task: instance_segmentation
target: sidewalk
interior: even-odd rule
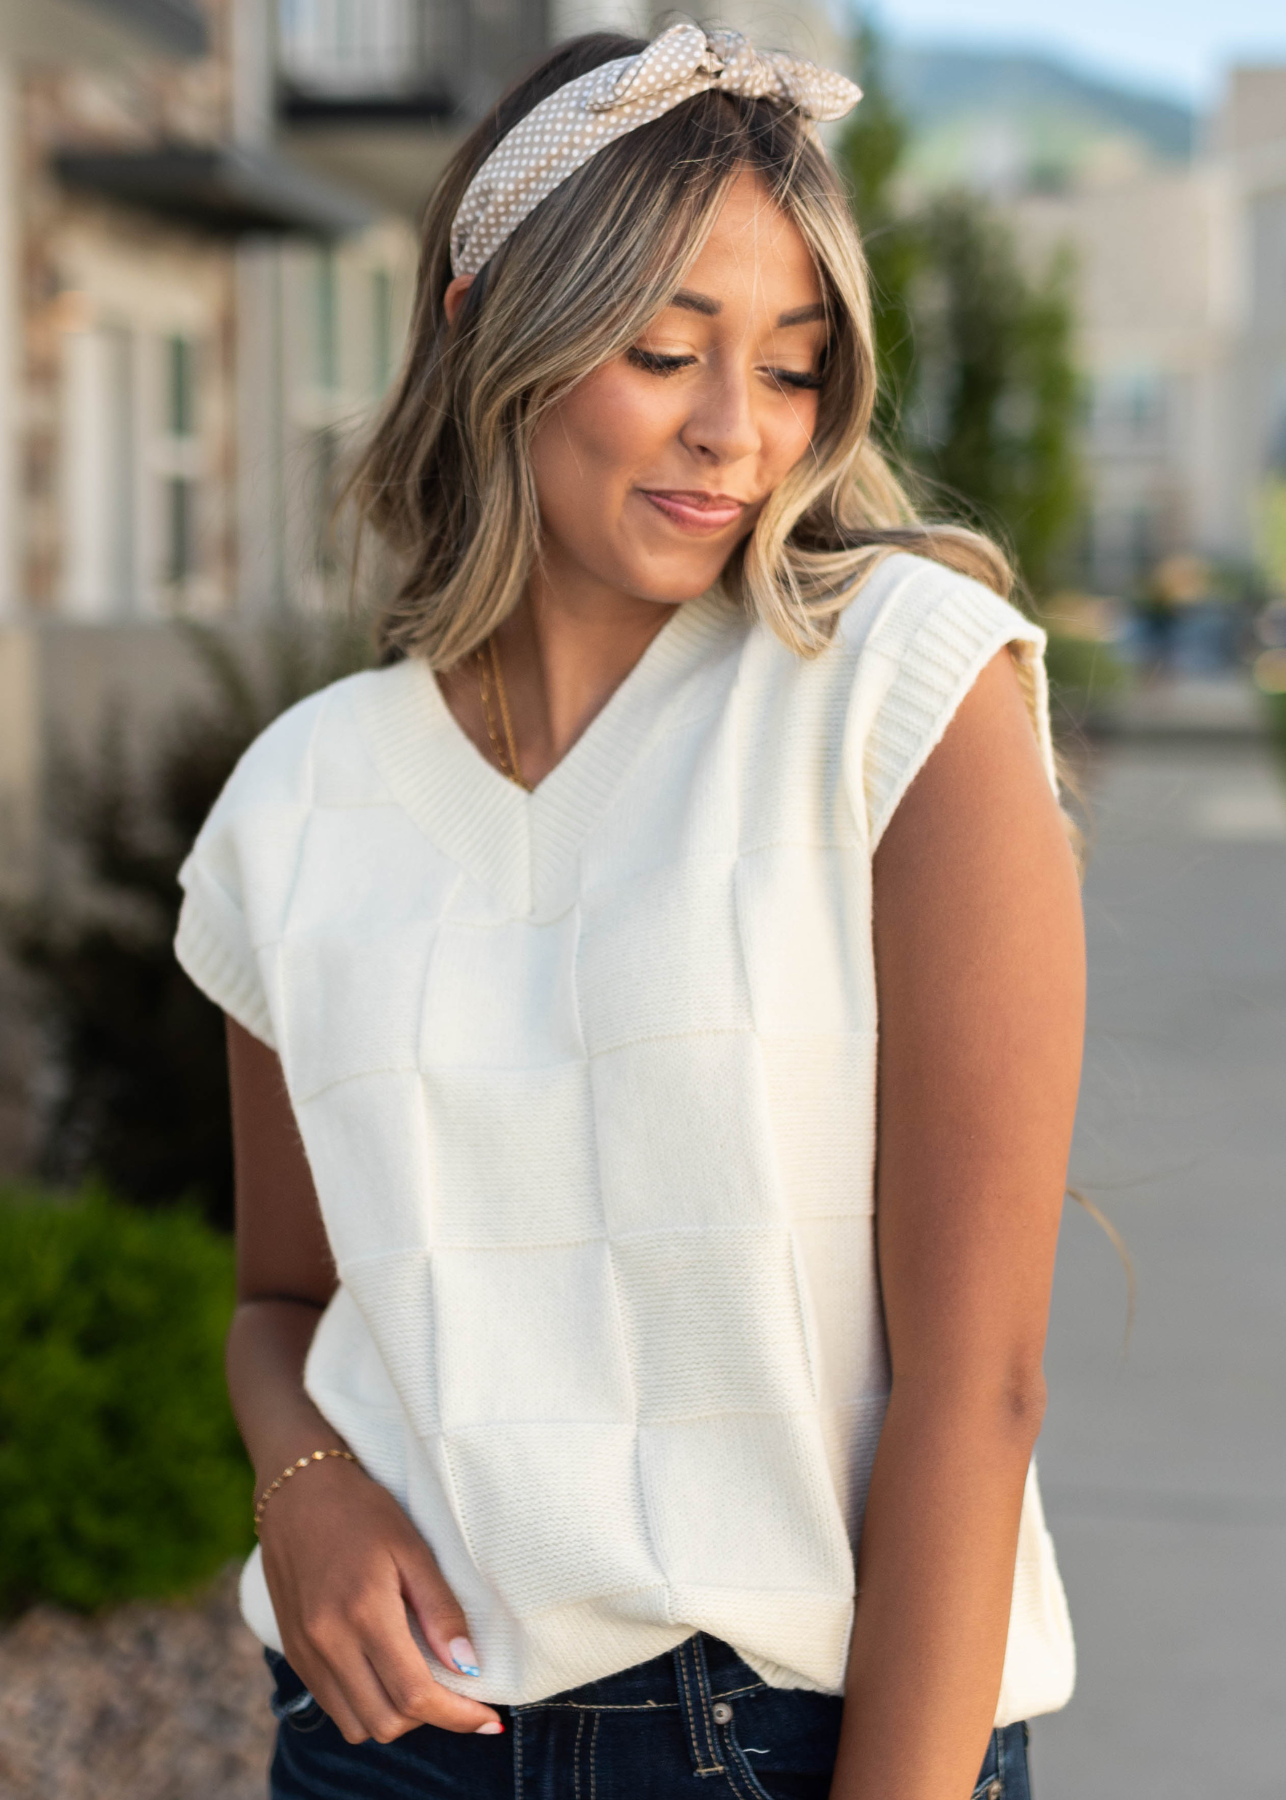
[[[1124,1353],[1125,1278],[1099,1228],[1070,1203],[1064,1225],[1048,1360],[1050,1407],[1038,1459],[1077,1631],[1081,1681],[1071,1707],[1033,1728],[1033,1768],[1038,1800],[1200,1800],[1217,1791],[1245,1800],[1281,1800],[1286,1786],[1286,1330],[1286,788],[1271,750],[1206,692],[1204,717],[1178,725],[1174,700],[1132,717],[1102,750],[1092,794],[1095,842],[1086,893],[1091,962],[1089,1037],[1072,1176],[1112,1218],[1129,1242],[1138,1280],[1137,1322]]]

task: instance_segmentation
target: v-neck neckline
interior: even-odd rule
[[[359,682],[358,705],[364,735],[396,800],[438,847],[515,911],[526,914],[552,901],[569,858],[604,812],[678,682],[743,615],[719,596],[709,595],[682,603],[570,748],[531,791],[512,782],[483,755],[455,718],[430,666],[414,657]]]

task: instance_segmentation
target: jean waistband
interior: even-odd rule
[[[698,1676],[711,1701],[760,1688],[766,1685],[728,1644],[699,1631],[673,1651],[574,1689],[513,1707],[513,1713],[534,1712],[543,1708],[564,1707],[588,1710],[631,1710],[683,1705],[685,1678],[689,1689]]]
[[[727,1643],[698,1632],[671,1652],[602,1679],[537,1702],[512,1707],[511,1712],[521,1732],[521,1716],[552,1708],[610,1712],[678,1708],[681,1712],[695,1775],[725,1773],[725,1754],[719,1728],[730,1715],[721,1705],[732,1696],[758,1690],[766,1685]]]

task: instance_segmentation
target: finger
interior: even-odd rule
[[[470,1639],[469,1628],[462,1608],[447,1583],[427,1546],[413,1545],[398,1557],[404,1595],[433,1654],[443,1666],[465,1676],[476,1677],[482,1674],[480,1659]]]
[[[287,1659],[298,1674],[316,1703],[335,1725],[347,1742],[354,1744],[364,1741],[369,1734],[346,1698],[342,1683],[319,1657],[288,1648]]]
[[[350,1637],[364,1656],[388,1706],[413,1725],[426,1723],[457,1732],[478,1732],[487,1728],[496,1736],[504,1728],[494,1708],[456,1693],[437,1682],[421,1648],[413,1638],[411,1619],[401,1592],[396,1589],[390,1594],[369,1595],[349,1611]],[[388,1726],[381,1712],[374,1735]],[[357,1707],[364,1720],[372,1717],[362,1705]],[[356,1699],[350,1690],[350,1704]]]
[[[365,1650],[364,1638],[372,1633],[378,1638],[382,1621],[377,1607],[367,1619],[361,1622],[351,1614],[326,1614],[309,1620],[303,1630],[307,1653],[295,1665],[316,1699],[349,1743],[359,1743],[370,1739],[388,1743],[423,1721],[402,1714],[389,1694]],[[393,1603],[404,1618],[404,1610],[394,1596]]]
[[[397,1712],[417,1725],[428,1724],[454,1732],[499,1735],[505,1728],[494,1709],[480,1702],[455,1693],[436,1681],[430,1668],[407,1629],[404,1641],[387,1639],[366,1649],[373,1671]]]

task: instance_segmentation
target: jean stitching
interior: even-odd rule
[[[522,1718],[511,1712],[511,1722],[514,1732],[514,1790],[515,1800],[522,1800],[523,1782],[523,1757]]]
[[[716,1700],[730,1698],[764,1690],[767,1684],[761,1680],[741,1687],[728,1690],[711,1690],[712,1698]]]
[[[729,1764],[729,1780],[737,1800],[769,1800],[769,1796],[746,1759],[735,1732],[735,1720],[724,1728],[725,1753]]]
[[[675,1659],[682,1685],[683,1696],[686,1703],[684,1708],[685,1718],[692,1747],[695,1751],[697,1773],[701,1773],[702,1753],[694,1726],[690,1693],[688,1685],[685,1654],[687,1646],[685,1642],[676,1649]]]
[[[680,1646],[676,1655],[686,1700],[690,1737],[696,1752],[696,1773],[701,1776],[722,1772],[722,1765],[717,1763],[708,1766],[706,1760],[707,1752],[701,1745],[697,1712],[693,1706],[687,1666],[687,1656],[695,1640],[690,1639]]]
[[[707,1752],[712,1759],[713,1771],[721,1770],[723,1766],[719,1759],[723,1751],[716,1737],[712,1718],[709,1709],[709,1679],[699,1633],[693,1640],[693,1656],[707,1740]]]
[[[574,1800],[581,1800],[581,1760],[580,1755],[585,1715],[582,1710],[578,1718],[573,1757],[573,1784]]]
[[[510,1707],[513,1713],[531,1714],[544,1710],[574,1710],[592,1712],[658,1712],[662,1710],[681,1710],[679,1702],[660,1702],[652,1701],[629,1704],[607,1704],[580,1702],[541,1701],[521,1704]]]
[[[597,1739],[600,1722],[600,1715],[597,1711],[594,1715],[590,1744],[590,1800],[596,1800],[596,1753]]]

